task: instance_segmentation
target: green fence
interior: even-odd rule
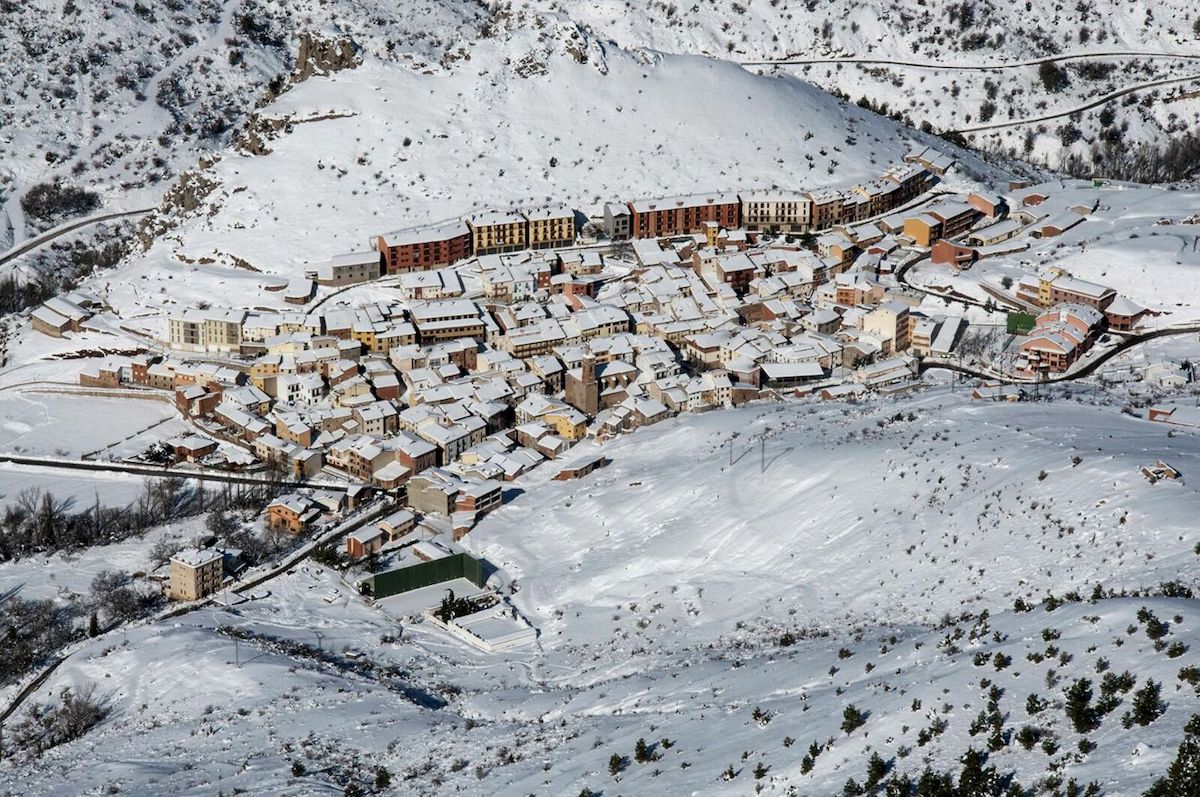
[[[372,594],[377,599],[461,578],[465,578],[479,587],[484,587],[483,561],[464,553],[460,553],[427,562],[377,574],[371,578]]]
[[[1036,323],[1036,316],[1028,313],[1010,312],[1007,315],[1007,332],[1010,334],[1025,334],[1032,330]]]

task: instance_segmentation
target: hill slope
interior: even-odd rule
[[[1140,794],[1166,767],[1200,698],[1179,675],[1198,639],[1194,600],[1146,596],[1085,600],[1102,580],[1104,596],[1193,578],[1192,483],[1147,485],[1134,470],[1145,459],[1162,456],[1187,473],[1200,461],[1200,442],[1105,408],[1065,401],[1033,406],[984,406],[938,391],[913,400],[746,409],[673,421],[620,440],[607,450],[614,464],[577,484],[517,482],[526,493],[487,518],[466,540],[514,579],[514,603],[542,630],[537,648],[488,656],[469,649],[426,624],[398,624],[362,604],[334,573],[308,564],[272,582],[269,593],[232,611],[208,610],[90,643],[51,678],[45,693],[95,684],[111,715],[93,732],[32,762],[9,763],[0,776],[29,794],[51,793],[65,774],[73,792],[115,783],[125,792],[247,789],[258,794],[314,794],[372,781],[377,765],[388,769],[402,793],[661,793],[837,793],[849,777],[861,783],[873,752],[896,773],[959,769],[965,749],[989,750],[989,764],[1026,786],[1097,782],[1105,794]],[[1082,733],[1067,712],[1067,690],[1081,677],[1090,681],[1092,713]],[[1069,601],[1014,612],[1016,597],[1035,604],[1048,592]],[[861,728],[841,728],[848,704],[865,715]],[[646,738],[656,762],[634,761],[636,739]],[[1159,702],[1134,696],[1152,681],[1160,684]],[[1137,702],[1148,724],[1121,723]],[[724,442],[739,429],[732,468]],[[625,768],[615,779],[607,770],[613,754]],[[765,460],[755,436],[770,428]],[[243,638],[236,651],[228,626]]]

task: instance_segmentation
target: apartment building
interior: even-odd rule
[[[173,600],[188,601],[198,600],[218,591],[222,583],[223,569],[223,554],[220,550],[191,548],[181,551],[170,559],[170,571],[168,597]]]
[[[527,235],[528,247],[534,249],[559,248],[574,245],[576,235],[574,210],[565,205],[559,204],[528,210],[524,214],[528,223]]]
[[[813,202],[810,196],[802,192],[755,191],[740,194],[742,224],[747,230],[777,233],[801,233],[811,229]]]
[[[889,354],[902,352],[910,347],[910,319],[909,308],[901,302],[891,301],[881,305],[863,316],[862,331],[878,335],[885,340],[884,353]]]
[[[305,276],[320,285],[333,286],[341,286],[370,281],[379,277],[381,268],[381,254],[375,250],[337,255],[324,262],[317,265],[315,269],[306,270]]]
[[[847,222],[846,194],[840,191],[832,190],[812,191],[805,193],[811,203],[810,216],[812,228],[820,230],[829,229],[835,225]]]
[[[631,235],[635,238],[652,238],[705,232],[707,222],[714,222],[723,228],[735,228],[739,226],[740,202],[736,194],[726,193],[677,196],[629,201]]]
[[[472,232],[463,221],[455,221],[449,223],[405,229],[381,235],[376,238],[376,245],[382,257],[384,271],[389,274],[428,270],[452,264],[472,255]]]
[[[516,211],[484,211],[472,215],[465,220],[470,230],[472,248],[475,255],[483,255],[518,251],[528,247],[528,223],[524,215]]]
[[[190,308],[169,316],[169,342],[171,347],[185,351],[204,352],[239,352],[242,341],[242,325],[246,317],[246,311],[229,309],[221,310],[214,309],[204,310]]]

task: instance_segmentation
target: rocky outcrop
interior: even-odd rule
[[[326,74],[356,67],[361,63],[357,46],[349,39],[332,40],[321,38],[309,32],[301,33],[298,55],[292,77],[292,83],[298,83],[316,74]]]
[[[143,251],[148,249],[156,239],[177,226],[185,216],[205,208],[206,202],[218,186],[216,181],[203,173],[213,165],[214,161],[201,159],[197,169],[181,173],[175,184],[166,192],[160,205],[155,211],[144,218],[139,226],[138,237]],[[210,215],[216,212],[218,206],[214,203],[207,203],[207,211]]]

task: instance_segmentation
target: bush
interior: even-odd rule
[[[21,207],[26,216],[44,223],[54,222],[88,213],[98,209],[101,203],[99,195],[87,190],[57,182],[51,183],[41,183],[31,188],[21,200]]]
[[[46,750],[79,738],[102,720],[108,712],[93,696],[94,688],[90,687],[76,695],[69,687],[64,690],[59,705],[53,707],[43,704],[34,704],[14,728],[12,736],[15,746],[31,758],[39,756]]]
[[[1051,61],[1046,61],[1039,64],[1038,75],[1045,90],[1050,93],[1059,93],[1069,85],[1070,81],[1066,71]]]

